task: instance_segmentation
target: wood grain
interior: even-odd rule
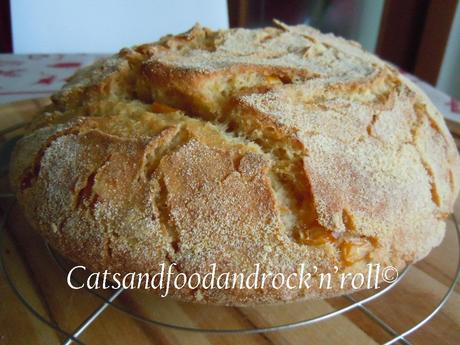
[[[288,331],[250,335],[222,335],[184,332],[157,326],[137,320],[119,309],[129,310],[138,316],[189,327],[208,328],[242,328],[263,327],[300,320],[330,312],[350,304],[346,297],[276,306],[262,306],[254,308],[235,308],[204,306],[182,303],[167,299],[155,298],[142,291],[131,291],[123,293],[115,303],[116,307],[110,307],[78,338],[86,344],[264,344],[374,344],[389,341],[393,337],[362,311],[358,309],[311,326]],[[18,290],[38,313],[68,333],[72,333],[84,319],[103,303],[102,299],[84,290],[73,290],[68,287],[65,274],[55,262],[41,238],[28,226],[17,205],[13,205],[7,224],[7,231],[3,233],[2,252],[7,270]],[[382,297],[368,304],[368,308],[397,332],[403,332],[425,317],[437,305],[452,281],[458,262],[458,245],[454,222],[449,219],[447,233],[443,243],[424,260],[414,266],[400,284]],[[0,344],[58,344],[66,338],[63,334],[51,328],[31,314],[19,300],[6,280],[4,274],[0,274]],[[416,344],[460,344],[460,289],[458,285],[448,303],[430,322],[406,338]],[[28,121],[48,100],[42,99],[18,102],[0,106],[0,130]],[[0,137],[1,143],[6,143],[21,135],[21,128]],[[0,193],[9,192],[7,176],[0,177]],[[1,209],[5,210],[14,199],[0,199]],[[361,298],[369,295],[369,291],[355,293],[354,298]],[[456,218],[460,220],[460,202],[455,207]],[[110,291],[99,291],[105,296],[109,296]]]

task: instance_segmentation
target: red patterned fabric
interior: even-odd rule
[[[67,78],[73,74],[76,70],[84,65],[91,64],[104,55],[80,54],[32,54],[26,55],[4,54],[0,54],[0,103],[5,103],[28,98],[45,97],[57,90],[61,88]]]

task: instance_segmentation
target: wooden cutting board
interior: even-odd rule
[[[364,344],[383,343],[394,337],[361,309],[357,309],[311,326],[288,331],[249,335],[220,335],[179,331],[152,325],[138,320],[114,307],[108,307],[78,338],[86,344],[232,344],[236,343],[253,344]],[[72,333],[104,301],[85,290],[73,290],[68,287],[65,274],[55,262],[45,244],[29,227],[17,207],[13,206],[7,222],[7,231],[3,233],[2,252],[10,279],[34,310],[51,323],[56,324],[65,332]],[[346,297],[276,306],[264,306],[253,308],[208,307],[155,298],[144,293],[124,292],[116,301],[117,308],[125,308],[139,316],[190,327],[207,328],[241,328],[264,327],[287,322],[297,321],[333,311],[352,303]],[[405,331],[427,316],[439,302],[450,285],[458,263],[458,244],[454,221],[449,218],[446,238],[425,260],[415,265],[396,287],[378,299],[365,306],[398,333]],[[50,327],[33,315],[16,296],[6,279],[5,274],[0,274],[0,344],[56,344],[65,340],[66,336]],[[460,289],[458,284],[449,301],[436,316],[419,330],[405,338],[409,341],[418,344],[460,344]],[[38,99],[18,102],[0,106],[0,142],[12,146],[15,138],[21,134],[21,129],[5,134],[1,130],[29,121],[48,100]],[[0,193],[9,193],[7,177],[4,170],[0,182]],[[1,210],[6,209],[14,199],[0,198]],[[356,299],[367,296],[370,292],[361,292],[353,295]],[[458,201],[455,209],[456,217],[460,220],[460,205]],[[449,128],[458,131],[458,125],[450,123]],[[3,144],[3,153],[8,152]],[[2,166],[7,163],[3,157]]]

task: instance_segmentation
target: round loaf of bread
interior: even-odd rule
[[[391,265],[399,269],[426,256],[444,237],[446,217],[452,212],[459,185],[459,159],[457,149],[440,113],[420,90],[389,64],[364,51],[358,44],[303,26],[290,27],[278,22],[275,27],[255,30],[237,29],[214,31],[197,25],[184,34],[164,37],[157,42],[128,48],[79,71],[52,98],[52,104],[30,124],[28,134],[18,142],[11,161],[11,184],[29,222],[59,253],[95,271],[156,273],[162,264],[174,264],[173,274],[207,274],[216,263],[216,276],[225,272],[251,274],[257,265],[260,272],[289,276],[303,266],[312,274],[310,287],[300,283],[300,273],[288,284],[268,284],[254,288],[172,288],[168,293],[182,300],[216,304],[247,305],[340,295],[353,289],[349,283],[339,285],[340,274],[367,272],[369,264]],[[321,273],[332,273],[331,285],[326,288],[319,283]]]

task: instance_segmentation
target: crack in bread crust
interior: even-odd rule
[[[367,263],[391,264],[400,268],[425,256],[444,237],[444,217],[451,212],[458,189],[460,165],[457,151],[440,114],[421,91],[392,67],[364,51],[355,43],[303,26],[291,27],[277,22],[278,27],[256,30],[236,29],[216,31],[196,26],[184,34],[164,37],[160,41],[122,50],[118,54],[79,71],[53,98],[53,104],[29,126],[31,134],[19,142],[12,160],[11,180],[29,220],[58,250],[78,261],[87,262],[93,269],[112,268],[121,272],[136,269],[150,271],[161,262],[178,264],[177,272],[204,272],[207,263],[216,262],[223,269],[249,271],[254,262],[261,262],[265,271],[291,273],[300,262],[318,266],[320,272],[327,272],[336,264],[342,272],[362,272]],[[259,291],[174,291],[180,299],[222,304],[247,304],[290,300],[346,293],[336,288],[326,292],[314,287],[309,290],[266,289]],[[78,206],[91,205],[67,209],[68,199]],[[92,242],[91,253],[85,254],[83,248]],[[65,153],[75,156],[75,162],[65,157]]]

